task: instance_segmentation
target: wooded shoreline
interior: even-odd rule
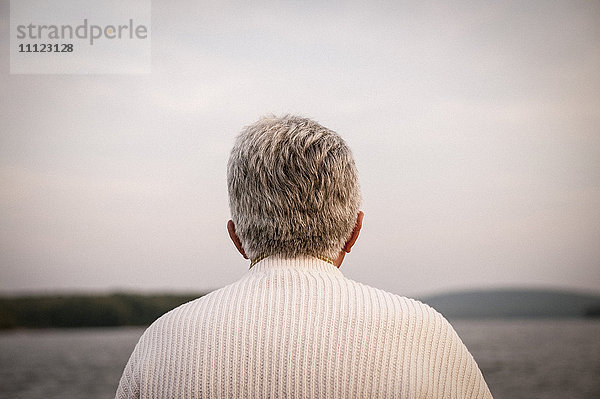
[[[132,326],[147,326],[163,314],[180,305],[202,296],[205,293],[147,295],[126,293],[115,293],[103,295],[49,295],[39,296],[5,297],[0,298],[0,329],[29,328],[67,328],[90,327]]]

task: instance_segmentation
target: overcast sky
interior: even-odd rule
[[[229,217],[225,176],[228,153],[240,128],[268,113],[297,113],[314,119],[343,135],[353,150],[360,173],[365,219],[361,237],[341,268],[347,277],[399,294],[415,296],[461,289],[500,287],[546,287],[600,292],[600,1],[434,2],[359,2],[333,6],[322,2],[224,5],[217,1],[152,1],[152,73],[143,75],[9,75],[9,1],[1,0],[0,203],[0,293],[133,290],[142,291],[206,291],[233,282],[247,271],[249,264],[236,252],[225,230]]]

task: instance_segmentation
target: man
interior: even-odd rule
[[[251,261],[249,271],[239,281],[179,307],[158,319],[141,337],[125,369],[117,391],[118,398],[492,398],[476,362],[447,321],[427,305],[349,280],[338,269],[358,238],[363,218],[357,172],[350,149],[336,133],[308,119],[292,116],[264,118],[242,131],[233,148],[228,165],[228,188],[232,218],[227,225],[230,237],[240,253]]]

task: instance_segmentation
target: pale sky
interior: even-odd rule
[[[249,268],[230,242],[225,228],[229,215],[225,175],[229,151],[239,130],[265,114],[297,113],[312,118],[341,134],[353,150],[360,173],[365,217],[362,235],[340,270],[350,278],[402,295],[415,296],[471,288],[540,287],[600,292],[600,1],[438,2],[360,2],[326,6],[317,1],[302,3],[231,3],[195,1],[152,1],[152,73],[143,75],[9,75],[9,1],[1,0],[0,143],[0,294],[40,292],[135,291],[207,291],[233,282]]]

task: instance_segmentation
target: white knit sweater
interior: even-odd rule
[[[312,257],[293,259],[270,257],[259,262],[239,281],[179,307],[161,317],[147,329],[139,341],[125,369],[116,394],[117,398],[458,398],[492,398],[488,388],[476,363],[451,326],[441,315],[427,305],[349,280],[333,265]]]

